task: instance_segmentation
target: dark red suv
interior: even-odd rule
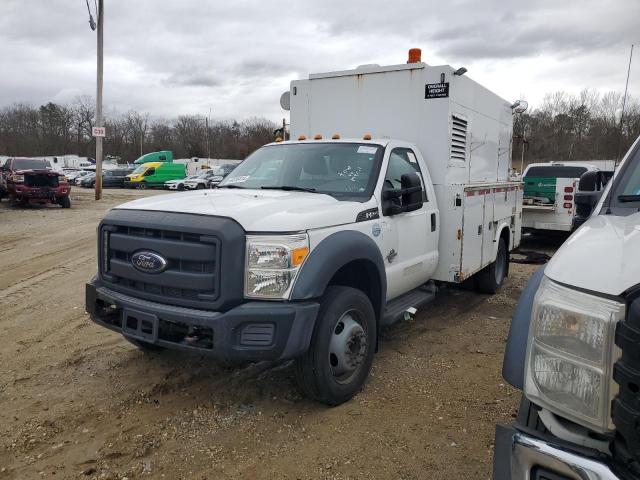
[[[0,182],[0,199],[4,196],[8,197],[12,206],[20,204],[34,203],[43,204],[51,203],[60,205],[64,208],[69,208],[71,204],[69,196],[71,188],[65,176],[53,170],[47,160],[28,158],[9,158],[1,169]]]

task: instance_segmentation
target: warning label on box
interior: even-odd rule
[[[440,98],[445,98],[449,97],[449,84],[447,81],[446,83],[426,84],[425,89],[425,99]]]

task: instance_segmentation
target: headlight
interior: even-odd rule
[[[309,243],[307,234],[298,234],[283,236],[247,236],[247,242],[245,276],[245,296],[251,298],[286,299],[289,295],[291,288],[301,266],[309,252]]]
[[[15,173],[12,177],[13,182],[18,183],[23,183],[25,179],[25,176],[21,174],[20,175],[16,174]]]
[[[526,373],[524,391],[527,398],[538,405],[591,429],[603,433],[613,428],[610,418],[610,401],[616,386],[611,380],[613,364],[619,355],[619,350],[614,344],[615,324],[624,317],[625,304],[609,299],[595,296],[562,286],[544,277],[534,300],[527,350]]]

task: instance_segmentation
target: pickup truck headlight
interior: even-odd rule
[[[278,299],[287,299],[300,267],[309,253],[309,242],[307,234],[296,234],[283,236],[259,235],[247,237],[245,277],[245,296],[249,298]]]
[[[595,431],[603,433],[613,428],[610,418],[610,402],[616,386],[611,380],[613,364],[619,355],[619,349],[613,344],[616,323],[624,317],[625,305],[615,300],[592,295],[563,286],[544,277],[534,300],[528,342],[524,392],[527,398],[538,405]]]
[[[12,181],[15,183],[24,183],[25,180],[25,176],[22,174],[13,174],[12,177]]]

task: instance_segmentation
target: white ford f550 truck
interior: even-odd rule
[[[150,197],[126,203],[110,211],[98,226],[98,274],[86,287],[86,307],[95,322],[120,333],[142,348],[182,348],[207,353],[224,362],[296,359],[296,372],[302,389],[311,397],[327,404],[338,404],[351,398],[362,386],[370,370],[381,327],[397,320],[411,307],[419,307],[434,298],[435,281],[459,283],[474,275],[479,291],[495,293],[508,273],[509,251],[519,245],[522,197],[521,183],[509,181],[512,105],[447,65],[431,66],[417,62],[386,67],[370,66],[354,70],[313,75],[309,79],[292,82],[290,91],[291,135],[298,140],[272,143],[255,151],[213,190]]]
[[[523,391],[522,402],[514,425],[497,425],[493,476],[495,480],[619,480],[640,478],[640,138],[629,151],[603,193],[598,191],[600,172],[592,171],[583,174],[580,180],[580,206],[591,204],[592,215],[562,246],[547,265],[536,272],[523,291],[513,317],[503,364],[503,376],[513,386]],[[592,193],[591,202],[586,192]]]

